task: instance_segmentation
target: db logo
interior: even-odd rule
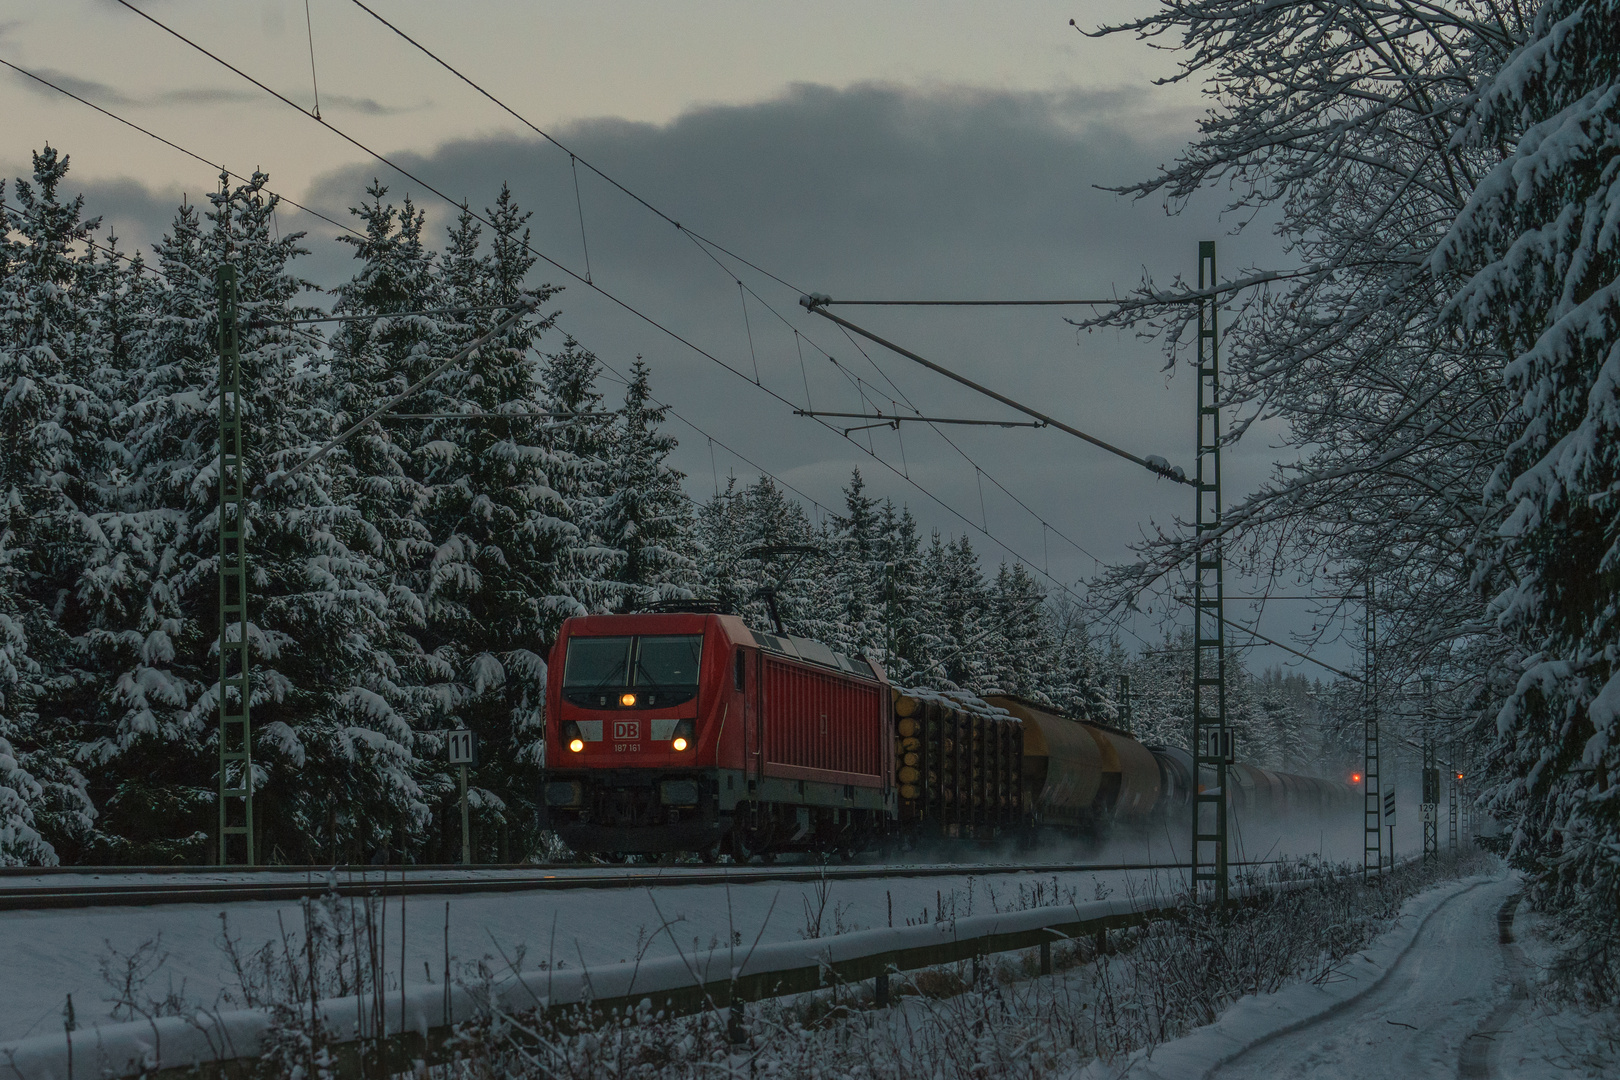
[[[636,740],[639,736],[639,723],[635,721],[614,721],[613,726],[613,739],[618,740]]]

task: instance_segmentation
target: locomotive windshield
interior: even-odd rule
[[[697,687],[703,637],[699,635],[671,635],[667,636],[644,636],[638,639],[636,654],[634,685],[652,687]]]
[[[583,689],[614,688],[628,685],[631,649],[635,639],[628,637],[574,637],[569,642],[564,677],[564,689]]]
[[[690,700],[697,693],[703,635],[644,635],[637,637],[574,637],[569,640],[563,678],[564,698],[579,706],[603,708],[628,707],[668,707]]]

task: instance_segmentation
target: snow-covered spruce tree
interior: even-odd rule
[[[569,507],[574,522],[590,538],[599,540],[604,532],[603,519],[615,414],[603,408],[604,394],[596,387],[603,367],[595,354],[571,337],[566,337],[559,350],[546,354],[539,378],[545,405],[553,414],[546,430],[548,440],[569,467],[556,469],[550,482]]]
[[[880,514],[881,557],[881,601],[884,638],[879,656],[891,679],[903,685],[928,685],[937,680],[937,640],[932,629],[932,612],[936,602],[924,577],[924,564],[916,522],[907,508],[885,501]]]
[[[761,549],[785,546],[825,548],[825,540],[812,525],[802,505],[786,496],[769,477],[764,476],[739,492],[735,478],[698,508],[694,537],[701,595],[734,608],[752,628],[775,632],[761,590],[773,588],[784,624],[789,633],[831,641],[835,629],[825,607],[818,605],[817,589],[830,577],[824,555],[764,554]]]
[[[45,801],[45,790],[19,759],[23,753],[16,744],[26,745],[37,738],[38,716],[28,708],[26,698],[41,673],[39,665],[28,654],[28,635],[13,592],[15,574],[0,563],[0,866],[27,865],[52,865],[59,861],[56,850],[39,832],[40,813]]]
[[[836,625],[833,646],[852,655],[861,655],[870,650],[881,656],[886,639],[883,599],[885,570],[883,518],[877,500],[865,495],[865,482],[857,468],[844,492],[845,512],[838,521],[830,549],[831,567],[830,582]]]
[[[621,413],[612,428],[601,513],[601,541],[616,554],[612,577],[619,593],[615,603],[619,611],[637,611],[659,601],[691,598],[696,564],[686,550],[693,519],[692,504],[681,487],[683,475],[666,462],[677,441],[660,430],[669,409],[652,401],[649,369],[638,357],[632,367]]]
[[[1144,649],[1127,663],[1126,670],[1130,676],[1133,699],[1134,727],[1137,738],[1144,743],[1189,749],[1191,730],[1191,670],[1192,642],[1190,629],[1184,627],[1174,635],[1168,634],[1151,648]]]
[[[215,825],[218,607],[217,550],[218,389],[216,267],[227,258],[239,268],[248,479],[249,634],[253,647],[256,806],[260,854],[267,859],[307,860],[362,856],[392,839],[412,804],[410,733],[371,688],[390,663],[380,643],[386,642],[387,582],[385,567],[367,551],[372,533],[355,508],[338,502],[344,487],[328,461],[286,477],[335,427],[309,337],[285,327],[305,286],[287,268],[300,251],[300,235],[273,237],[275,202],[260,176],[212,197],[206,226],[186,207],[156,254],[168,286],[152,300],[150,319],[134,346],[138,369],[128,428],[134,478],[118,524],[141,571],[128,573],[109,594],[123,596],[124,624],[109,619],[90,640],[118,678],[97,709],[76,716],[101,815],[92,852],[99,859],[146,862],[200,860],[210,852]],[[365,811],[340,835],[326,801],[337,788]]]
[[[1482,87],[1455,144],[1462,149],[1513,148],[1485,177],[1431,262],[1442,279],[1464,278],[1448,309],[1465,331],[1495,340],[1509,358],[1502,375],[1513,406],[1504,419],[1510,442],[1485,492],[1493,532],[1475,547],[1475,581],[1491,595],[1491,614],[1522,650],[1521,675],[1497,718],[1494,810],[1513,824],[1511,859],[1529,874],[1536,902],[1567,917],[1576,928],[1569,960],[1587,992],[1612,1001],[1620,992],[1620,732],[1620,4],[1613,0],[1549,0],[1537,9],[1532,38]]]
[[[88,665],[110,673],[110,689],[86,711],[90,722],[75,723],[77,750],[89,771],[101,819],[92,841],[77,853],[81,860],[166,862],[202,857],[213,802],[209,790],[213,770],[202,747],[208,718],[192,707],[218,674],[200,655],[209,647],[197,617],[207,587],[190,579],[202,554],[196,530],[215,490],[212,463],[217,455],[217,416],[209,406],[217,380],[217,312],[199,212],[190,205],[181,207],[170,231],[155,248],[155,266],[164,281],[148,295],[143,316],[131,332],[125,406],[119,417],[118,438],[127,456],[128,477],[100,523],[104,544],[83,578],[94,589],[100,617],[82,637]]]
[[[7,689],[6,726],[13,815],[26,813],[43,838],[15,848],[32,860],[53,858],[54,843],[73,844],[85,831],[92,813],[73,759],[77,732],[64,717],[74,703],[95,697],[96,675],[83,667],[79,639],[89,618],[78,587],[80,572],[99,548],[96,518],[116,456],[110,427],[116,389],[107,384],[106,338],[95,331],[93,291],[107,276],[89,271],[74,246],[91,238],[99,221],[83,219],[83,198],[65,199],[60,189],[69,160],[48,146],[33,156],[33,178],[15,182],[12,210],[0,210],[0,412],[0,582],[6,590],[7,649],[15,679]]]
[[[988,593],[978,558],[966,535],[944,543],[936,532],[925,556],[926,575],[931,589],[940,600],[929,610],[939,619],[931,634],[939,640],[937,668],[948,684],[960,689],[974,690],[986,687],[990,671],[999,660],[995,655],[994,629],[989,609]]]
[[[1273,667],[1251,678],[1251,692],[1255,702],[1253,720],[1254,727],[1265,730],[1271,757],[1267,760],[1246,759],[1288,771],[1333,775],[1336,762],[1330,764],[1320,761],[1307,726],[1306,712],[1310,704],[1308,682],[1299,674],[1285,674],[1281,668]]]
[[[256,762],[263,761],[260,846],[266,858],[362,857],[403,844],[429,814],[416,775],[415,735],[406,714],[415,701],[401,684],[394,601],[409,602],[396,588],[376,524],[365,515],[383,508],[365,503],[398,477],[390,471],[377,478],[350,460],[328,458],[291,475],[338,426],[341,418],[312,359],[309,339],[279,326],[295,314],[294,299],[307,286],[288,272],[302,234],[270,236],[275,200],[263,192],[264,177],[257,174],[218,206],[230,210],[228,256],[238,265],[242,291],[266,325],[243,340],[243,366],[256,391],[251,418],[259,469],[250,505],[250,563],[258,552],[252,587],[262,599],[252,621],[263,644],[255,686]],[[408,523],[396,522],[391,540],[409,540]],[[416,493],[401,483],[402,499]]]
[[[607,609],[612,594],[605,554],[581,529],[551,479],[575,468],[576,462],[548,437],[540,366],[530,348],[552,319],[533,314],[440,380],[436,411],[475,414],[478,420],[436,420],[429,425],[421,450],[430,499],[426,515],[433,547],[426,578],[427,624],[421,635],[423,651],[439,664],[452,685],[447,703],[454,718],[479,733],[482,748],[475,795],[483,859],[522,856],[532,842],[533,794],[543,762],[542,732],[546,653],[564,617]],[[487,254],[482,252],[482,228],[466,211],[453,226],[439,266],[439,292],[449,304],[474,308],[544,302],[556,290],[524,286],[535,257],[528,253],[526,218],[505,187],[487,216],[495,225]],[[455,341],[467,341],[485,332],[505,316],[500,312],[480,312],[449,328]]]
[[[990,587],[991,640],[986,646],[992,665],[986,676],[988,684],[983,688],[1047,703],[1052,703],[1045,690],[1053,651],[1048,632],[1044,593],[1027,568],[1021,563],[1009,564],[1002,562]]]
[[[408,730],[410,782],[401,781],[397,791],[405,798],[382,814],[362,784],[353,800],[340,784],[325,794],[326,832],[336,847],[388,844],[390,828],[398,827],[397,844],[409,849],[433,843],[439,833],[431,828],[431,809],[451,799],[455,784],[440,759],[436,730],[447,727],[454,695],[447,669],[421,647],[420,634],[426,624],[426,569],[434,551],[425,517],[429,501],[423,449],[433,415],[445,406],[439,381],[423,389],[333,452],[334,498],[355,511],[364,529],[354,542],[378,563],[386,578],[386,606],[371,644],[379,664],[365,680],[364,690],[378,710],[388,710],[401,731]],[[399,208],[384,202],[388,189],[374,180],[363,203],[350,211],[363,224],[363,235],[338,238],[351,246],[359,266],[352,279],[335,289],[339,314],[393,316],[345,323],[333,337],[327,390],[336,429],[345,429],[424,377],[453,347],[439,317],[412,313],[444,307],[435,273],[436,254],[423,242],[425,216],[407,197]]]
[[[1038,676],[1043,692],[1061,710],[1070,716],[1095,718],[1114,724],[1117,689],[1112,680],[1104,684],[1100,658],[1083,607],[1065,592],[1048,598],[1044,610],[1046,648],[1043,667]]]

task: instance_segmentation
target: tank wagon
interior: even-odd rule
[[[878,663],[838,653],[813,639],[750,630],[737,616],[705,610],[579,617],[566,621],[548,659],[542,819],[576,852],[730,854],[740,860],[792,851],[848,853],[878,841],[1029,839],[1045,828],[1085,837],[1187,816],[1193,792],[1193,759],[1182,749],[1144,746],[1129,733],[1010,696],[972,697],[895,689]],[[1236,813],[1320,813],[1356,805],[1352,786],[1238,764],[1229,769],[1229,797]]]

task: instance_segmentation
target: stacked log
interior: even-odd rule
[[[948,837],[988,839],[1020,823],[1022,812],[1022,725],[1015,717],[983,705],[976,709],[935,695],[912,695],[894,691],[894,741],[901,822],[924,832]]]

